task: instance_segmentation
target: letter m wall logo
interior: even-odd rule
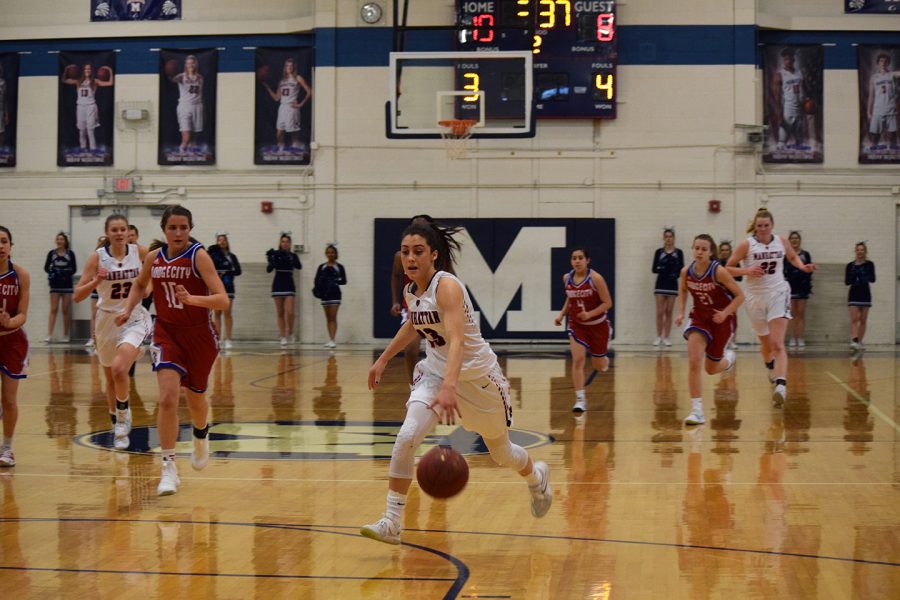
[[[480,318],[482,333],[486,339],[560,339],[565,337],[564,328],[555,326],[553,320],[565,301],[562,276],[570,271],[570,248],[583,246],[591,255],[591,267],[605,277],[615,304],[615,221],[610,219],[446,219],[436,218],[440,221],[465,228],[456,236],[462,246],[457,266],[457,275],[465,283]],[[391,273],[394,256],[400,247],[401,235],[408,223],[408,219],[375,219],[374,252],[374,274],[373,335],[378,338],[392,338],[400,325],[400,319],[391,316]]]

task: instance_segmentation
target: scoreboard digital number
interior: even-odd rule
[[[616,118],[617,81],[616,77],[617,55],[616,7],[615,0],[457,0],[457,49],[482,52],[530,49],[533,55],[535,113],[538,118]],[[504,73],[471,72],[481,83],[496,77],[503,78]],[[491,100],[488,94],[489,109]]]

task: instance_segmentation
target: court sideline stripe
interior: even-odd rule
[[[865,405],[870,411],[887,423],[897,431],[900,432],[900,427],[897,423],[870,401],[866,399],[862,396],[845,382],[831,372],[827,371],[824,373],[831,378],[849,394],[861,403]]]

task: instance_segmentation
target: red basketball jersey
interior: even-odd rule
[[[715,273],[719,263],[713,259],[705,272],[701,275],[697,275],[694,270],[696,263],[692,262],[687,271],[686,278],[686,285],[693,298],[693,305],[689,316],[694,321],[711,320],[715,311],[720,311],[726,308],[731,302],[732,298],[724,287],[715,280]]]
[[[594,286],[592,279],[593,270],[589,269],[587,275],[584,280],[577,284],[574,282],[575,270],[570,271],[566,281],[566,287],[565,291],[569,302],[568,307],[568,317],[569,321],[576,322],[583,325],[591,325],[603,322],[607,317],[606,313],[588,322],[583,322],[577,319],[577,315],[583,312],[591,311],[601,305],[602,301],[597,290]]]
[[[168,258],[168,245],[163,245],[152,264],[151,275],[153,290],[153,297],[158,319],[175,325],[192,326],[207,324],[211,315],[208,308],[185,305],[179,302],[176,297],[176,286],[181,285],[192,295],[204,296],[209,294],[209,290],[196,269],[195,262],[195,253],[203,247],[198,241],[176,257]]]
[[[9,270],[0,277],[0,309],[6,312],[12,317],[18,315],[19,296],[20,292],[18,276],[11,262],[9,262]],[[10,331],[11,329],[0,326],[0,331]]]

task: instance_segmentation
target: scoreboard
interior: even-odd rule
[[[535,114],[539,118],[616,118],[617,81],[616,77],[617,55],[616,7],[615,0],[456,0],[458,30],[456,44],[458,50],[480,52],[519,50],[530,50],[533,54]],[[482,71],[470,73],[466,83],[471,86],[474,81],[489,82],[509,75]],[[488,110],[492,104],[488,93]]]

